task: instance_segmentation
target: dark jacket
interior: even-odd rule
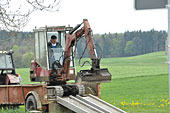
[[[62,47],[59,42],[56,42],[56,47],[53,47],[51,43],[52,42],[48,42],[48,48],[61,48]]]

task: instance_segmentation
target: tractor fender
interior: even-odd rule
[[[42,110],[42,105],[40,95],[39,96],[38,92],[34,91],[29,91],[25,97],[25,104],[27,99],[30,95],[33,95],[35,98],[37,106],[37,110]]]

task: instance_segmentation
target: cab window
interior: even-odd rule
[[[35,54],[35,58],[38,63],[43,67],[47,67],[47,62],[46,58],[47,60],[46,51],[46,43],[45,32],[37,32],[33,35],[35,35],[35,49],[34,47]]]
[[[13,68],[11,56],[12,55],[0,54],[0,68],[3,69],[8,69],[11,68],[9,69]]]

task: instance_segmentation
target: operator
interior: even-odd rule
[[[53,48],[61,48],[62,47],[59,42],[56,42],[57,38],[54,34],[53,36],[52,34],[50,42],[48,43],[48,47]]]
[[[55,57],[58,55],[55,55],[60,53],[58,52],[57,48],[62,48],[62,47],[58,41],[57,43],[57,38],[54,34],[53,36],[52,34],[50,42],[48,42],[49,53],[50,63],[50,67],[52,67],[52,64],[57,60],[55,59],[59,60],[59,58]]]

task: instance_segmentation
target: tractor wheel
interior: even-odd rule
[[[26,111],[38,110],[37,109],[37,104],[34,96],[32,95],[28,96],[28,98],[26,99],[26,103],[24,104],[26,104],[25,107]]]

